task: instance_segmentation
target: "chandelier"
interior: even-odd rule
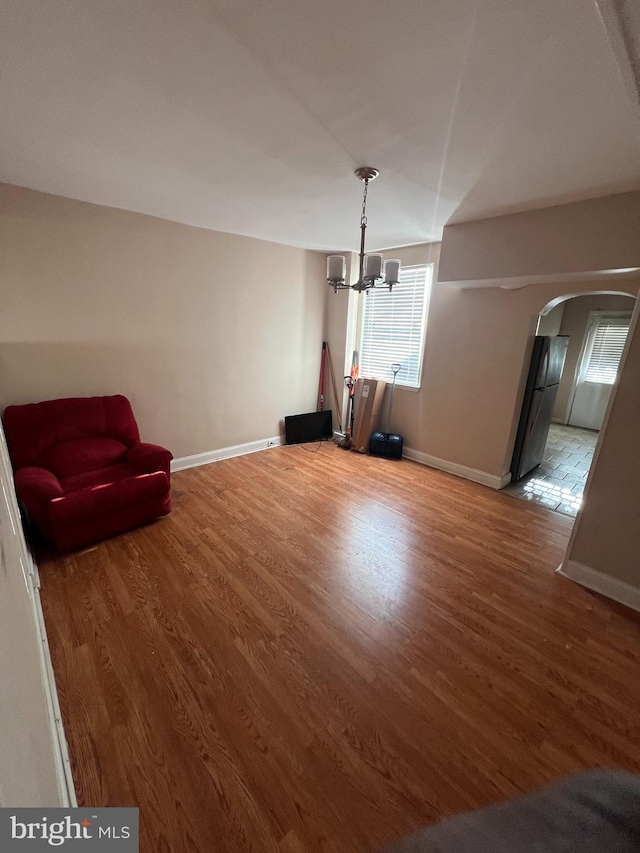
[[[352,289],[358,292],[367,291],[374,288],[387,288],[390,292],[394,284],[398,283],[401,265],[399,260],[387,260],[385,263],[382,254],[365,254],[365,233],[367,225],[366,208],[367,195],[369,182],[375,179],[380,174],[377,169],[369,167],[362,167],[355,170],[355,174],[364,184],[364,188],[360,226],[361,230],[359,260],[359,273],[358,280],[353,284],[347,284],[345,280],[346,272],[346,256],[336,255],[327,256],[327,283],[336,291],[344,289]]]

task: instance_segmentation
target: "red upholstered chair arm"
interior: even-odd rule
[[[63,497],[64,493],[59,481],[53,473],[43,468],[32,466],[28,466],[18,469],[15,475],[15,482],[17,495],[27,506],[33,502],[47,502],[53,499]]]
[[[173,456],[168,450],[160,446],[147,443],[140,443],[131,447],[127,454],[127,462],[142,473],[151,473],[160,470],[165,471],[169,476],[170,472],[170,463]]]

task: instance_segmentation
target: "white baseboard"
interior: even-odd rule
[[[501,477],[494,475],[472,468],[435,457],[420,451],[405,447],[403,454],[406,458],[420,463],[484,485],[497,490],[502,488],[510,482],[511,478],[511,473],[507,474]]]
[[[171,471],[174,472],[215,462],[264,450],[281,445],[283,441],[279,435],[271,438],[267,438],[192,455],[173,459],[171,463]]]
[[[282,445],[282,440],[280,436],[258,440],[189,456],[175,458],[171,464],[171,471],[175,472],[263,450]],[[500,489],[507,485],[511,479],[510,472],[500,477],[465,466],[450,462],[410,448],[405,447],[403,454],[406,458],[420,463],[490,487],[496,489]]]
[[[640,588],[634,586],[576,561],[567,560],[555,571],[560,575],[567,578],[632,609],[640,611]]]

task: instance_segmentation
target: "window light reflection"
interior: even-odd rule
[[[582,495],[572,491],[572,487],[563,487],[548,480],[533,478],[524,485],[524,492],[541,497],[547,497],[556,501],[566,503],[575,510],[579,510],[582,504]]]

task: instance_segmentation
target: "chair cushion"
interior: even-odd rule
[[[140,471],[134,466],[127,463],[121,463],[96,470],[60,479],[60,484],[63,491],[66,494],[83,489],[95,486],[116,483],[128,478],[137,476],[142,473],[149,473]]]
[[[54,525],[66,526],[97,515],[126,507],[125,506],[169,493],[169,480],[164,471],[124,478],[116,482],[101,483],[69,492],[62,497],[53,499],[49,505],[50,518]]]
[[[38,456],[33,464],[51,471],[60,479],[71,477],[115,465],[124,461],[128,450],[127,446],[117,439],[105,437],[81,438],[64,441],[49,447]]]

